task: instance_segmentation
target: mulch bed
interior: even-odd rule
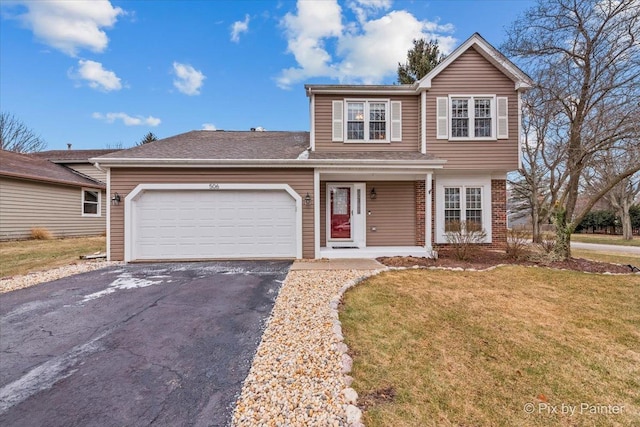
[[[504,264],[547,267],[593,273],[609,273],[626,274],[634,272],[630,266],[593,261],[580,258],[572,258],[566,261],[550,262],[545,263],[532,261],[527,259],[515,261],[508,258],[503,251],[479,249],[470,256],[468,261],[461,261],[455,258],[451,249],[442,249],[438,251],[438,259],[411,257],[385,257],[377,258],[378,261],[387,266],[394,267],[412,267],[416,266],[425,267],[439,267],[452,268],[475,269],[482,270],[496,265]]]

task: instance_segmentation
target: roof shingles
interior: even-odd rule
[[[47,182],[56,183],[66,185],[83,186],[95,188],[105,188],[105,185],[87,177],[80,175],[65,167],[51,162],[47,160],[29,155],[16,153],[4,150],[0,150],[0,176],[19,178]]]
[[[309,147],[309,132],[235,131],[192,131],[186,133],[163,139],[121,151],[105,155],[97,159],[129,159],[219,159],[248,160],[295,159]]]

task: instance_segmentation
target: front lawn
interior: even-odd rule
[[[626,265],[630,264],[640,268],[640,256],[629,253],[608,252],[588,250],[576,249],[572,248],[571,251],[572,256],[575,257],[582,258],[602,262],[614,263]]]
[[[366,426],[587,426],[635,425],[640,421],[640,275],[610,276],[511,265],[486,272],[458,272],[422,269],[387,272],[368,279],[346,293],[340,317],[346,342],[354,359],[353,386],[360,395],[359,405],[363,406]]]
[[[106,238],[101,236],[90,237],[44,240],[32,240],[0,242],[0,277],[11,276],[53,268],[80,261],[78,256],[92,254],[98,252],[106,252]]]

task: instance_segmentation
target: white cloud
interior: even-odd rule
[[[125,126],[138,126],[145,125],[149,126],[154,127],[158,126],[161,122],[161,120],[152,116],[145,117],[141,116],[136,116],[134,117],[122,112],[111,112],[104,114],[98,112],[94,112],[91,116],[95,119],[102,120],[108,123],[113,123],[117,120],[121,120]]]
[[[232,24],[231,29],[231,41],[238,43],[240,39],[240,34],[248,31],[250,16],[247,14],[244,21],[237,21]]]
[[[202,130],[213,131],[217,130],[216,126],[213,124],[209,123],[206,123],[202,124]]]
[[[201,72],[197,70],[189,64],[183,64],[176,62],[173,63],[173,68],[176,78],[173,83],[176,88],[182,93],[191,96],[200,94],[200,89],[206,76]]]
[[[125,14],[122,8],[112,6],[109,0],[79,0],[71,1],[53,0],[51,1],[20,1],[27,8],[27,12],[17,16],[25,25],[33,31],[34,35],[44,43],[61,51],[71,56],[76,56],[79,49],[88,49],[95,52],[101,52],[105,50],[109,40],[104,30],[113,27],[119,16]]]
[[[412,46],[413,39],[425,38],[429,40],[438,40],[441,52],[445,54],[450,53],[457,41],[450,35],[455,28],[450,24],[442,25],[435,21],[421,20],[405,10],[395,10],[387,12],[391,5],[391,0],[351,0],[346,4],[356,15],[357,22],[347,22],[337,0],[329,0],[318,2],[298,0],[296,14],[288,13],[282,21],[288,43],[288,52],[294,55],[297,66],[282,70],[277,79],[278,86],[286,90],[292,85],[311,78],[323,77],[337,80],[342,83],[358,83],[375,84],[382,83],[386,78],[395,77],[398,62],[405,62],[407,52]],[[327,46],[335,46],[332,52]]]
[[[122,87],[121,79],[112,71],[104,69],[101,63],[89,60],[79,60],[77,71],[71,75],[72,78],[85,80],[91,88],[107,92],[109,91],[120,90]]]

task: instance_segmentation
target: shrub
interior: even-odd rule
[[[47,229],[43,227],[34,227],[30,229],[31,233],[31,238],[35,240],[49,240],[53,237],[50,231]]]
[[[459,260],[468,260],[477,249],[477,245],[484,242],[487,235],[485,230],[481,228],[481,226],[473,222],[452,221],[447,224],[446,239],[453,249],[454,256]]]
[[[547,232],[541,235],[541,239],[539,243],[537,243],[538,248],[545,254],[549,254],[553,253],[556,243],[555,234]]]
[[[529,249],[530,231],[523,229],[515,229],[513,228],[508,230],[507,237],[506,247],[505,251],[508,258],[512,260],[517,261],[522,259],[529,254]]]

